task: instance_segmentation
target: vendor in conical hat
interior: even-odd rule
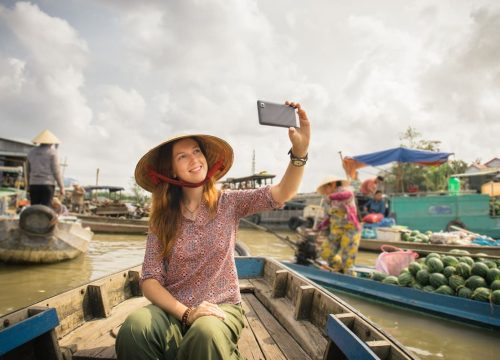
[[[64,196],[64,186],[58,158],[57,149],[53,146],[60,143],[59,139],[49,130],[44,130],[31,141],[39,146],[32,148],[27,156],[28,164],[28,169],[30,201],[32,205],[39,204],[51,207],[52,199],[54,195],[56,182],[59,187],[62,196]]]
[[[329,175],[322,180],[317,187],[316,192],[322,195],[328,195],[334,191],[337,187],[342,186],[347,186],[349,185],[349,181],[340,177],[333,175]]]
[[[352,190],[349,186],[349,181],[335,176],[328,176],[320,182],[316,191],[326,197],[326,215],[322,222],[319,224],[318,229],[328,229],[328,240],[322,243],[321,256],[331,270],[354,275],[353,267],[357,256],[361,233],[360,234],[361,227],[358,218],[354,194]]]
[[[133,313],[126,319],[117,336],[116,344],[117,356],[121,359],[152,359],[163,358],[190,359],[241,359],[236,344],[243,327],[243,313],[234,256],[236,233],[240,219],[251,214],[279,207],[295,195],[301,181],[306,161],[310,136],[309,123],[305,111],[296,103],[288,103],[297,110],[300,121],[300,128],[289,128],[289,136],[292,146],[288,168],[279,184],[249,190],[218,190],[214,184],[229,171],[233,162],[233,150],[227,142],[218,137],[205,134],[186,134],[172,137],[151,149],[139,161],[135,170],[136,183],[153,194],[149,224],[150,229],[147,241],[141,281],[143,295],[153,303]]]

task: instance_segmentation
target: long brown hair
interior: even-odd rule
[[[166,258],[169,254],[179,234],[182,218],[181,204],[182,198],[182,188],[163,182],[158,184],[152,193],[152,204],[149,222],[149,228],[158,238],[162,244],[162,258]],[[173,177],[173,170],[172,163],[174,142],[169,143],[162,147],[158,153],[158,157],[155,161],[157,171],[169,177]],[[203,185],[203,200],[208,204],[209,213],[212,218],[216,215],[218,200],[218,192],[215,186],[216,179],[212,178]],[[198,139],[194,137],[192,139],[196,141],[205,157],[207,158],[205,149],[202,142]],[[209,169],[213,164],[208,164]]]

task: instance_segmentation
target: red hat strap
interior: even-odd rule
[[[160,174],[150,166],[148,165],[147,169],[148,171],[148,175],[153,183],[153,184],[157,185],[161,182],[165,182],[176,186],[193,188],[201,186],[205,184],[208,180],[214,176],[217,171],[224,169],[224,164],[223,160],[218,160],[209,170],[205,179],[198,183],[193,183],[187,182],[180,180],[176,180]]]

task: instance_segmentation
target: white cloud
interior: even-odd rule
[[[26,80],[25,75],[25,67],[26,63],[20,59],[12,58],[0,58],[0,93],[2,96],[6,96],[18,94],[21,90]]]
[[[0,26],[7,30],[0,33],[0,60],[0,116],[7,121],[8,136],[30,138],[42,128],[50,127],[63,141],[60,151],[69,158],[68,174],[92,183],[95,168],[100,167],[102,182],[127,186],[137,159],[148,149],[173,134],[192,130],[212,133],[227,139],[235,149],[236,161],[228,176],[244,176],[250,172],[252,149],[256,151],[257,170],[267,170],[280,176],[287,164],[287,152],[290,146],[286,129],[258,126],[256,99],[273,101],[300,100],[308,111],[312,122],[311,154],[302,190],[311,190],[326,173],[342,173],[338,151],[346,155],[356,155],[399,145],[398,136],[410,125],[417,128],[427,139],[443,140],[442,148],[468,160],[498,156],[500,149],[495,134],[499,133],[499,41],[499,5],[489,0],[396,3],[382,0],[376,8],[369,2],[337,3],[317,1],[300,8],[289,7],[287,1],[168,1],[112,1],[85,3],[69,0],[64,7],[51,3],[18,3],[11,8],[0,6]]]
[[[2,116],[14,125],[21,120],[28,121],[27,117],[36,117],[37,129],[49,127],[56,131],[62,131],[68,126],[74,126],[80,129],[88,125],[92,117],[92,113],[81,90],[84,84],[84,76],[83,71],[87,60],[88,50],[85,41],[79,38],[75,30],[64,20],[50,16],[40,10],[38,6],[30,3],[17,2],[12,9],[0,6],[0,19],[10,31],[17,41],[22,58],[16,60],[18,73],[22,72],[22,78],[18,78],[17,99],[10,98],[2,103]],[[2,89],[3,95],[13,90]],[[4,65],[7,58],[2,56]]]

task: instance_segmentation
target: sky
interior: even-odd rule
[[[286,169],[290,145],[287,129],[258,125],[256,100],[282,103],[287,100],[300,102],[310,118],[312,131],[309,158],[300,192],[310,192],[327,175],[343,175],[339,152],[345,156],[359,155],[399,146],[401,134],[410,126],[422,134],[422,139],[441,141],[440,150],[455,153],[454,158],[470,162],[480,159],[484,162],[500,155],[500,2],[481,0],[418,1],[414,0],[344,1],[184,0],[180,1],[80,0],[20,2],[0,0],[0,137],[28,142],[42,130],[49,129],[60,138],[59,156],[66,163],[65,176],[75,178],[85,185],[94,183],[99,168],[99,184],[130,187],[136,162],[149,149],[175,134],[197,132],[219,136],[232,144],[236,160],[227,177],[248,176],[252,171],[252,155],[255,150],[255,170],[272,172],[279,179]],[[376,168],[366,168],[360,172],[361,179],[376,175]]]

